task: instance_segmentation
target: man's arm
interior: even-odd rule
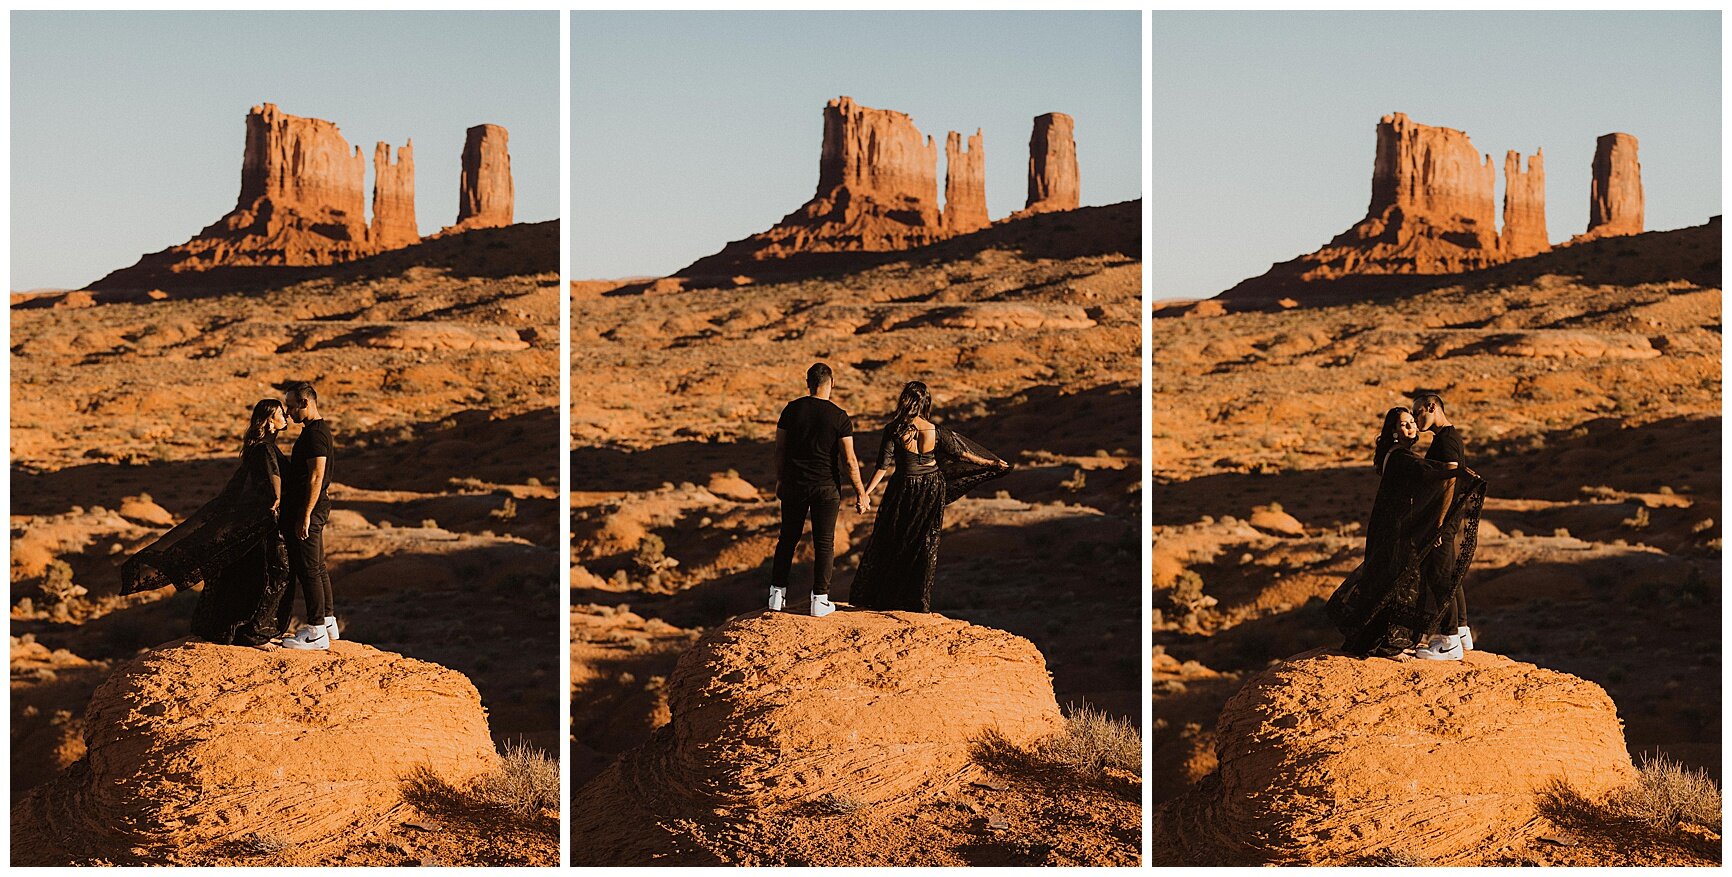
[[[870,507],[868,497],[862,481],[858,460],[854,448],[852,435],[840,438],[842,450],[852,484],[856,492],[856,508],[858,513],[864,514]]]
[[[305,507],[301,516],[300,538],[305,539],[310,535],[310,528],[311,518],[323,485],[327,466],[327,457],[319,456],[311,459],[310,483]]]
[[[776,431],[775,444],[775,493],[778,497],[780,493],[780,482],[783,477],[786,452],[786,430],[778,426]]]

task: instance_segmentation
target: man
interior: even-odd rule
[[[1412,411],[1418,430],[1433,433],[1426,460],[1455,463],[1463,469],[1467,469],[1464,442],[1447,416],[1442,398],[1438,393],[1425,392],[1415,395]],[[1446,609],[1441,630],[1453,630],[1454,634],[1439,634],[1414,652],[1417,658],[1433,660],[1460,660],[1464,652],[1473,648],[1473,639],[1466,620],[1464,591],[1457,586]],[[1439,544],[1426,555],[1421,567],[1422,582],[1426,585],[1441,581],[1451,581],[1458,578],[1455,527],[1449,527],[1439,535]],[[1457,479],[1447,479],[1437,483],[1442,498],[1438,505],[1441,524],[1455,497]]]
[[[836,609],[828,595],[833,563],[834,533],[841,500],[841,478],[843,461],[856,494],[855,509],[863,515],[869,507],[853,445],[851,418],[830,400],[834,389],[833,371],[822,362],[813,364],[807,371],[807,395],[788,403],[778,419],[776,438],[777,482],[776,494],[781,504],[781,528],[772,566],[769,609],[784,610],[791,564],[807,518],[811,517],[814,560],[810,615],[821,617]]]
[[[301,425],[284,477],[279,525],[286,543],[291,574],[299,584],[305,604],[306,622],[296,634],[282,638],[283,648],[324,651],[340,636],[333,606],[331,584],[325,562],[322,533],[331,513],[328,492],[334,446],[330,427],[320,414],[314,385],[301,380],[288,385],[283,399],[291,420]],[[285,598],[292,603],[292,590]]]

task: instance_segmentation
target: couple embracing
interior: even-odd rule
[[[1437,393],[1420,393],[1411,407],[1387,410],[1375,447],[1374,464],[1381,478],[1366,533],[1365,558],[1327,601],[1327,614],[1345,636],[1343,649],[1357,655],[1458,661],[1475,646],[1467,618],[1462,582],[1476,549],[1479,517],[1487,485],[1466,463],[1465,446]],[[1431,444],[1423,458],[1413,449],[1421,432],[1432,432]]]
[[[932,395],[924,382],[910,381],[902,388],[896,410],[881,433],[877,466],[869,485],[862,482],[850,415],[832,401],[835,374],[827,364],[817,362],[806,371],[807,395],[788,404],[778,419],[776,438],[777,494],[781,504],[781,528],[771,570],[769,610],[784,610],[793,556],[809,517],[812,527],[814,562],[810,615],[825,616],[837,608],[828,596],[833,563],[835,526],[840,508],[843,472],[854,487],[856,513],[865,514],[871,509],[871,496],[888,477],[889,483],[850,591],[850,604],[856,608],[929,612],[944,507],[976,486],[1009,472],[1011,465],[984,448],[932,422]]]
[[[192,622],[192,634],[214,643],[303,650],[325,650],[339,635],[323,548],[323,531],[332,510],[328,494],[334,446],[330,427],[320,414],[315,386],[308,382],[289,383],[282,399],[264,398],[254,405],[242,442],[240,466],[219,494],[163,536],[128,559],[122,570],[122,595],[172,586],[179,590],[204,582]],[[297,583],[305,601],[305,622],[295,634],[288,634],[295,597],[291,583]],[[291,454],[285,457],[275,441],[291,420],[301,426]]]

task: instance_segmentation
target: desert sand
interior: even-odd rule
[[[524,740],[551,753],[557,746],[557,469],[557,222],[470,231],[340,265],[305,267],[250,288],[75,292],[13,298],[12,689],[13,801],[86,755],[86,703],[113,670],[186,633],[196,593],[151,592],[120,598],[119,566],[124,559],[215,494],[237,464],[239,436],[252,403],[288,379],[315,379],[338,445],[326,546],[339,618],[353,641],[448,668],[474,684],[494,744]],[[397,813],[397,820],[316,849],[267,843],[175,854],[172,839],[141,860],[212,864],[550,863],[557,860],[557,832],[550,814],[527,826],[501,827],[485,815]],[[262,764],[284,755],[272,744],[254,740]]]
[[[1597,238],[1476,271],[1381,277],[1376,287],[1320,277],[1257,295],[1157,304],[1152,328],[1154,587],[1153,862],[1632,865],[1719,863],[1719,834],[1691,825],[1665,830],[1609,818],[1598,807],[1632,761],[1655,752],[1720,777],[1721,356],[1720,222],[1699,227]],[[1360,559],[1365,521],[1378,485],[1370,453],[1383,412],[1422,388],[1442,392],[1473,466],[1490,483],[1477,556],[1464,586],[1478,653],[1453,676],[1380,660],[1396,678],[1356,679],[1303,657],[1340,645],[1322,603]],[[1399,794],[1443,794],[1452,813],[1490,805],[1494,814],[1448,838],[1385,798]],[[1433,762],[1464,741],[1478,742],[1472,777],[1448,784]],[[1595,713],[1518,730],[1515,714],[1562,701]],[[1361,802],[1337,826],[1306,825],[1305,810],[1334,795]],[[1548,779],[1567,779],[1588,807],[1562,806],[1533,787]],[[1424,696],[1381,701],[1374,691],[1398,679]],[[1355,743],[1337,745],[1328,734],[1350,722],[1364,723]],[[1290,753],[1275,743],[1291,727],[1313,731]],[[1252,714],[1248,690],[1269,691]],[[1501,726],[1483,711],[1503,703]],[[1306,687],[1332,678],[1334,694]],[[1308,764],[1328,775],[1297,775]]]
[[[638,861],[755,864],[1132,864],[1139,857],[1140,787],[1133,771],[1089,783],[1004,764],[966,777],[950,773],[923,793],[855,807],[862,790],[839,779],[801,789],[782,820],[758,819],[742,808],[693,817],[690,802],[643,810],[644,785],[620,785],[680,720],[680,671],[694,646],[761,615],[777,530],[773,452],[774,422],[783,404],[803,393],[806,365],[822,359],[837,370],[835,401],[854,415],[858,449],[869,474],[879,429],[904,381],[919,378],[933,386],[936,418],[1017,463],[1017,471],[947,509],[932,620],[954,619],[1030,642],[1052,674],[1048,698],[1059,707],[1085,702],[1134,721],[1140,713],[1137,604],[1134,589],[1141,502],[1137,336],[1140,289],[1139,202],[1031,215],[908,250],[821,253],[821,262],[762,259],[724,276],[573,284],[573,702],[574,864]],[[843,602],[871,522],[844,500],[833,596]],[[795,564],[788,602],[801,605],[810,579],[809,539]],[[788,617],[789,624],[862,624],[881,614],[844,611],[824,619]],[[679,788],[723,779],[718,765],[682,774]],[[885,665],[885,673],[919,673],[930,651]],[[963,757],[976,724],[948,738],[946,758]],[[618,813],[643,816],[624,827]]]

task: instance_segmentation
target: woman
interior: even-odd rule
[[[1428,552],[1438,550],[1465,551],[1469,559],[1474,548],[1479,510],[1484,494],[1484,481],[1456,464],[1425,460],[1412,450],[1419,431],[1411,413],[1403,407],[1387,410],[1374,452],[1374,466],[1382,476],[1366,533],[1365,559],[1331,596],[1325,609],[1345,637],[1344,650],[1355,655],[1397,656],[1438,631],[1445,611],[1460,583],[1459,576],[1448,582],[1427,582],[1421,574],[1421,562]],[[1446,479],[1457,479],[1457,491],[1438,491],[1435,486]],[[1441,545],[1446,530],[1461,534],[1450,546]],[[1456,567],[1465,571],[1465,561]]]
[[[192,631],[198,637],[220,644],[267,645],[287,626],[289,571],[287,553],[276,522],[281,500],[281,471],[285,462],[275,443],[276,435],[288,425],[282,401],[268,398],[255,403],[242,445],[241,465],[220,493],[177,526],[129,559],[122,568],[122,595],[170,586],[183,590],[201,581],[205,583],[194,612]]]
[[[930,421],[931,395],[925,383],[913,380],[903,387],[895,414],[883,430],[877,467],[865,492],[869,498],[886,476],[891,478],[850,591],[850,604],[858,608],[929,612],[944,507],[977,485],[1004,475],[1012,465],[950,430],[938,428]]]

